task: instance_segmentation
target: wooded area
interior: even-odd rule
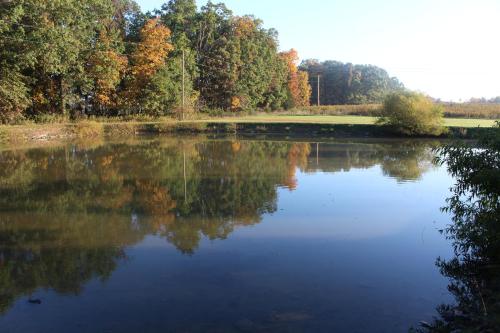
[[[49,114],[73,117],[80,115],[112,116],[134,114],[157,116],[175,112],[179,107],[221,109],[235,111],[254,108],[273,109],[307,105],[310,93],[307,74],[297,69],[297,51],[278,53],[277,31],[263,28],[261,21],[251,16],[237,17],[222,4],[209,3],[198,11],[194,0],[171,0],[154,13],[142,13],[136,3],[130,0],[48,1],[24,0],[1,4],[0,39],[0,108],[3,121]]]
[[[181,110],[214,111],[274,110],[308,106],[311,100],[316,104],[317,94],[311,84],[321,74],[321,104],[380,102],[387,90],[403,88],[397,80],[389,77],[385,71],[373,66],[357,66],[331,62],[320,63],[310,60],[298,67],[298,51],[278,52],[278,31],[264,28],[262,21],[252,16],[235,16],[225,5],[209,2],[198,10],[195,0],[171,0],[154,13],[143,13],[133,0],[99,0],[77,1],[22,0],[0,3],[0,121],[6,123],[26,119],[49,121],[53,118],[73,119],[91,116],[120,116],[135,115],[158,116],[180,114]]]
[[[319,82],[319,105],[370,104],[374,104],[383,102],[385,96],[391,92],[401,91],[405,89],[403,84],[396,78],[390,76],[384,69],[371,65],[357,65],[335,61],[329,61],[321,62],[317,60],[305,60],[300,67],[302,70],[306,71],[311,79],[312,93],[311,104],[318,105],[318,80]]]

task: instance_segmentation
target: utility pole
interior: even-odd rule
[[[320,74],[318,74],[317,83],[317,106],[320,106]]]
[[[181,120],[184,120],[185,104],[185,52],[186,51],[182,50],[182,109]]]

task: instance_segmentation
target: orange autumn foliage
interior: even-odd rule
[[[295,106],[303,107],[308,106],[310,106],[310,100],[312,92],[312,89],[309,83],[309,76],[308,72],[299,70],[297,74],[297,79],[298,93],[296,97],[295,104]]]
[[[159,18],[148,20],[140,31],[140,41],[134,51],[130,58],[132,64],[129,70],[129,76],[123,96],[125,105],[129,104],[136,103],[144,89],[158,71],[165,66],[168,54],[173,50],[173,46],[168,41],[171,35],[170,29],[160,23]]]
[[[175,221],[175,215],[173,211],[177,206],[177,202],[171,196],[168,189],[155,182],[143,180],[145,181],[136,181],[136,189],[139,195],[138,204],[151,219],[150,222],[155,232],[161,231],[168,225]]]
[[[308,158],[311,152],[311,148],[310,144],[306,143],[294,143],[290,148],[287,159],[288,169],[287,176],[285,180],[284,185],[292,191],[296,189],[297,185],[296,172],[297,168],[304,170],[307,168],[308,162]]]
[[[131,58],[133,65],[131,69],[131,72],[134,77],[145,79],[152,77],[161,67],[165,65],[166,58],[169,52],[173,50],[173,46],[167,41],[171,34],[170,29],[160,23],[158,18],[148,20],[140,32],[140,41]]]
[[[241,149],[241,142],[239,141],[235,141],[231,143],[231,146],[233,153],[238,153]]]
[[[95,83],[95,96],[96,104],[103,107],[108,107],[116,105],[116,88],[122,79],[128,64],[128,60],[125,56],[121,55],[111,48],[111,40],[106,31],[101,31],[95,52],[91,56],[89,60],[89,72]]]
[[[235,30],[235,35],[238,37],[245,37],[251,35],[255,30],[255,25],[254,20],[250,17],[237,17],[234,24]]]
[[[291,102],[291,107],[302,107],[310,105],[310,97],[312,91],[308,81],[309,81],[308,73],[303,71],[299,71],[297,64],[299,60],[298,54],[295,49],[291,49],[291,50],[287,52],[283,52],[280,54],[282,58],[286,63],[288,68],[288,88],[290,96]]]
[[[297,72],[298,70],[297,64],[299,60],[298,53],[295,49],[292,49],[286,52],[282,52],[281,55],[282,59],[284,59],[288,67],[289,73],[293,74]]]
[[[34,87],[32,93],[32,104],[34,114],[45,113],[57,113],[57,107],[58,89],[56,81],[52,78],[44,78],[44,79],[37,82]]]
[[[234,97],[231,97],[231,111],[235,112],[240,110],[241,108],[241,101],[240,97],[236,96],[232,96]]]

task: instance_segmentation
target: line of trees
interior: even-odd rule
[[[472,98],[468,101],[465,103],[478,104],[500,104],[500,96],[499,96],[492,98],[488,99],[483,97],[481,98]]]
[[[251,16],[236,17],[225,5],[209,2],[199,10],[194,0],[171,0],[153,13],[142,13],[134,0],[71,0],[63,1],[41,0],[20,0],[0,3],[0,121],[7,122],[22,118],[34,118],[47,115],[73,117],[93,115],[108,116],[139,114],[158,116],[176,112],[183,104],[183,86],[186,105],[192,108],[220,109],[236,111],[255,108],[276,109],[308,105],[310,93],[307,74],[298,69],[298,57],[296,51],[278,53],[277,31],[263,28],[261,21]],[[183,57],[186,70],[183,75]]]
[[[0,122],[12,122],[20,119],[67,118],[134,115],[158,116],[175,114],[182,110],[213,110],[234,111],[262,109],[267,110],[288,109],[317,103],[317,79],[320,75],[320,100],[322,105],[380,103],[388,93],[404,89],[403,85],[384,70],[374,66],[346,64],[334,61],[306,60],[298,67],[299,57],[297,51],[278,52],[278,31],[264,28],[262,21],[252,16],[236,16],[223,4],[208,3],[199,9],[195,0],[170,0],[152,13],[142,13],[135,0],[68,0],[62,1],[40,0],[19,0],[0,2]]]
[[[389,93],[399,92],[405,90],[404,86],[396,77],[390,77],[388,73],[383,69],[372,65],[354,65],[350,63],[344,63],[336,61],[326,61],[322,62],[313,59],[309,59],[302,62],[300,69],[308,73],[312,87],[311,104],[318,104],[317,86],[319,76],[320,104],[324,105],[367,104],[377,104],[382,103],[384,99]]]

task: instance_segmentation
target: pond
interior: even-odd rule
[[[445,279],[435,265],[437,257],[452,257],[451,245],[439,231],[450,222],[450,217],[440,211],[453,183],[445,168],[433,164],[435,141],[401,140],[333,140],[327,141],[254,138],[234,138],[162,137],[126,141],[74,143],[37,148],[0,151],[0,332],[397,332],[405,332],[436,315],[436,306],[452,301]]]

